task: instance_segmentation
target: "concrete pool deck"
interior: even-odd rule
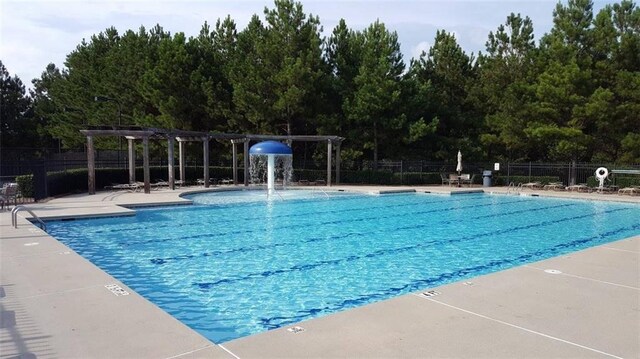
[[[288,331],[290,326],[216,345],[190,329],[23,218],[28,213],[20,212],[18,230],[11,227],[10,212],[0,212],[0,358],[197,358],[366,357],[640,357],[640,235],[562,256],[435,288],[424,288],[437,294],[429,297],[414,293],[296,324],[305,330],[297,333]],[[26,206],[44,219],[68,217],[130,215],[135,212],[119,205],[190,204],[177,195],[200,189],[193,187],[174,191],[162,190],[150,193],[102,192],[92,196],[75,195]],[[439,193],[466,191],[470,188],[440,187],[415,187],[337,186],[333,188],[368,192],[410,190]],[[524,190],[523,193],[588,199],[610,200],[640,203],[640,197]],[[487,191],[504,192],[504,188],[488,188]]]

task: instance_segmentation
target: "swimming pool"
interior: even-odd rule
[[[268,201],[254,192],[235,191],[192,195],[195,205],[138,209],[135,216],[48,222],[49,233],[184,323],[218,343],[403,294],[500,270],[640,234],[640,206],[635,204],[480,194],[450,195],[417,194],[373,195],[351,193],[298,191],[283,193],[283,197]]]

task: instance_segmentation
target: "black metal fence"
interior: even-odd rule
[[[586,183],[588,178],[593,176],[597,168],[640,170],[640,164],[622,165],[607,163],[537,163],[533,162],[523,163],[501,163],[498,171],[494,171],[494,163],[470,163],[464,162],[462,172],[474,174],[480,179],[483,170],[491,170],[496,175],[505,178],[508,184],[513,177],[533,179],[537,177],[553,177],[567,185]],[[39,199],[48,197],[47,184],[47,173],[87,168],[86,154],[80,153],[54,154],[48,159],[12,161],[1,161],[0,166],[0,182],[14,182],[17,175],[34,174],[35,199]],[[423,173],[454,173],[456,169],[456,162],[412,161],[395,161],[383,160],[376,164],[372,161],[343,161],[341,167],[342,173],[357,171],[370,173],[371,177],[359,176],[361,183],[377,184],[377,172],[393,173],[398,180],[393,183],[404,184],[410,183],[406,180],[410,174]],[[301,161],[294,158],[294,174],[299,173],[299,177],[310,176],[326,178],[326,162],[322,160]],[[128,169],[127,159],[117,155],[116,151],[103,151],[96,156],[96,168],[117,168]],[[150,159],[150,166],[167,167],[167,160],[164,156]],[[222,158],[212,160],[211,166],[232,167],[232,161]],[[186,167],[203,167],[202,159],[187,159]],[[136,161],[136,167],[142,167],[142,159]],[[240,178],[242,171],[242,161],[239,161]],[[335,170],[332,177],[335,181]]]
[[[555,163],[539,163],[535,162],[517,163],[499,163],[497,172],[495,169],[496,163],[470,162],[472,163],[463,163],[463,173],[476,174],[477,179],[481,178],[482,171],[491,170],[494,176],[504,177],[506,183],[511,182],[516,177],[520,179],[525,178],[530,182],[539,177],[552,177],[567,185],[586,183],[589,177],[594,177],[596,169],[603,167],[610,171],[614,169],[623,169],[640,170],[640,164],[627,164],[623,165],[612,163],[579,163],[575,162]],[[353,161],[342,164],[342,171],[375,171],[385,171],[400,175],[400,184],[404,183],[403,174],[420,173],[455,173],[457,163],[414,160],[406,161],[378,161],[377,165],[372,161]],[[326,171],[326,163],[324,168],[316,162],[306,162],[304,168],[310,169],[316,169],[320,171]],[[294,169],[303,168],[300,163],[294,163]]]
[[[513,176],[526,176],[530,178],[537,177],[556,177],[566,185],[572,185],[582,183],[586,183],[588,178],[594,177],[596,170],[601,167],[607,168],[610,171],[616,169],[623,169],[640,170],[640,164],[620,165],[609,163],[536,163],[531,162],[529,163],[511,163],[506,165],[506,173],[502,170],[502,174],[508,177]]]

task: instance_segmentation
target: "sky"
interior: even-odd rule
[[[113,26],[121,33],[144,26],[149,29],[158,24],[171,33],[184,32],[188,37],[197,35],[205,21],[212,25],[220,18],[225,18],[228,14],[235,21],[239,30],[244,28],[254,13],[263,18],[264,7],[273,8],[273,1],[253,0],[172,0],[90,0],[80,1],[64,0],[0,0],[0,59],[12,76],[17,75],[29,88],[32,79],[39,77],[50,62],[63,69],[66,56],[73,51],[80,42]],[[418,57],[423,50],[427,51],[432,44],[437,30],[442,29],[454,33],[459,43],[468,54],[484,51],[488,34],[504,22],[511,12],[532,18],[536,40],[553,27],[552,14],[557,1],[545,0],[525,1],[511,0],[492,1],[484,0],[340,0],[302,0],[304,13],[318,16],[324,29],[323,36],[328,36],[341,18],[345,19],[348,26],[356,30],[362,30],[378,19],[386,25],[389,30],[397,32],[404,60],[407,65],[412,57]],[[610,2],[594,1],[594,13]]]

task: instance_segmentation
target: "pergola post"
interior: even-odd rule
[[[204,137],[202,138],[203,144],[203,161],[204,167],[204,187],[208,189],[210,185],[209,180],[209,141],[208,137]]]
[[[135,147],[134,138],[131,137],[127,137],[128,143],[128,153],[129,175],[129,183],[132,184],[136,182],[135,173]]]
[[[232,144],[232,159],[233,177],[233,181],[234,185],[238,184],[237,172],[238,168],[237,163],[237,144],[236,140],[231,140]]]
[[[149,156],[149,137],[144,135],[143,140],[143,160],[144,182],[144,192],[149,195],[150,192],[150,179]]]
[[[327,181],[326,179],[327,186],[331,186],[331,182],[332,176],[331,177],[332,165],[332,140],[328,140],[327,143]]]
[[[249,185],[249,140],[245,138],[244,145],[244,185],[245,187]]]
[[[338,185],[340,184],[340,167],[341,157],[340,155],[341,141],[337,141],[336,148],[335,160],[336,174],[336,179],[335,184]]]
[[[89,195],[94,195],[96,191],[95,188],[95,156],[94,151],[93,136],[87,136],[87,150],[88,172],[88,191]]]
[[[179,165],[180,179],[182,184],[184,185],[186,184],[185,173],[185,142],[179,139],[178,138],[179,148]]]
[[[175,140],[173,136],[169,136],[168,139],[168,179],[169,187],[172,191],[173,190],[175,189],[175,182],[174,159],[174,144]]]
[[[209,188],[209,170],[210,160],[209,141],[213,139],[222,140],[232,140],[233,147],[234,177],[234,185],[238,185],[239,176],[238,153],[238,143],[244,143],[244,156],[243,160],[244,180],[245,187],[249,186],[250,180],[250,162],[249,149],[251,141],[260,141],[269,140],[293,142],[298,141],[328,142],[327,177],[327,182],[329,186],[340,182],[340,146],[344,138],[336,136],[308,136],[304,135],[296,136],[263,135],[239,134],[225,134],[190,131],[172,130],[153,128],[117,128],[109,129],[102,126],[97,128],[91,127],[79,131],[87,137],[88,187],[89,194],[96,194],[95,150],[93,141],[96,136],[124,137],[128,140],[129,174],[129,179],[135,182],[135,140],[143,139],[144,160],[145,192],[150,194],[149,145],[149,139],[164,138],[168,140],[168,165],[170,188],[175,189],[175,184],[179,183],[175,171],[175,140],[179,145],[179,168],[180,182],[186,183],[186,149],[185,144],[190,141],[204,141],[204,148],[205,186]],[[333,158],[334,146],[336,151],[336,159],[335,172],[336,180],[332,182]]]

